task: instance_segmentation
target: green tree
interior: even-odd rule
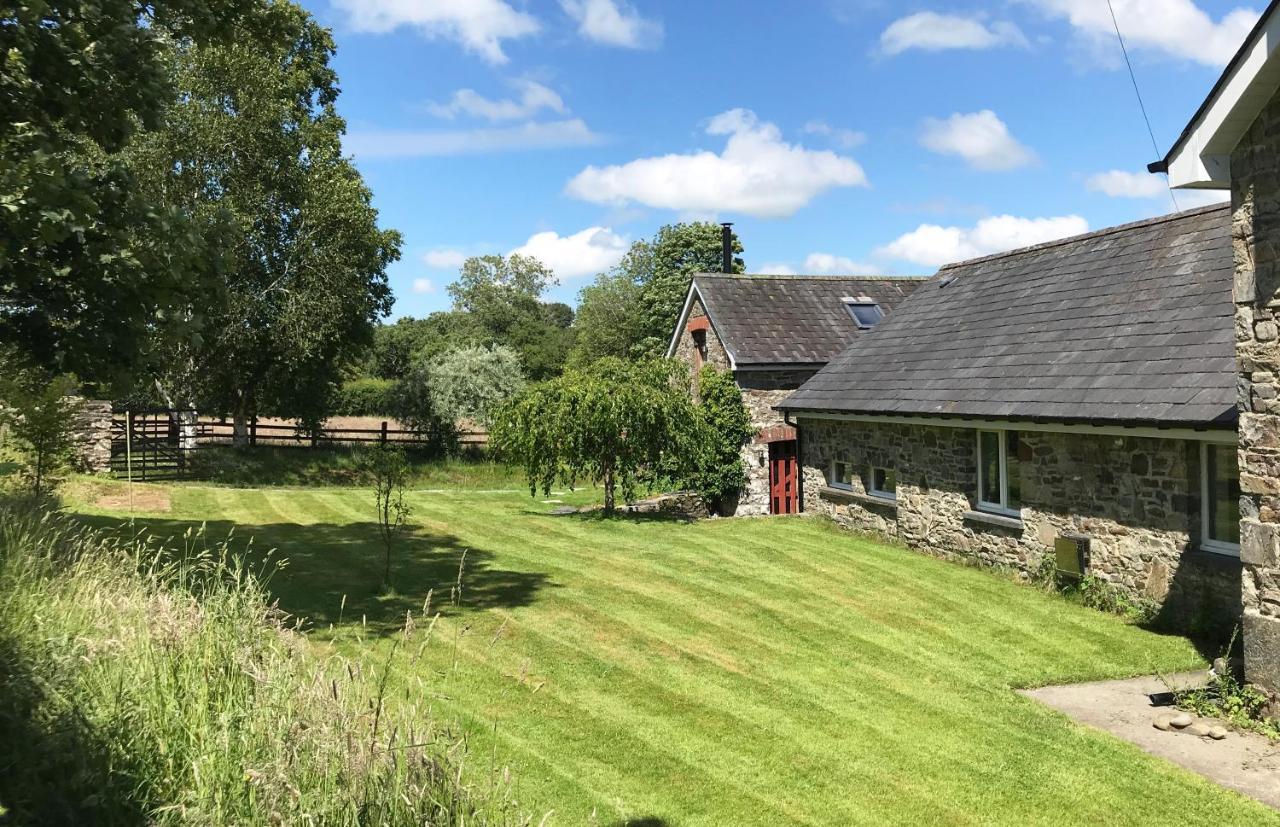
[[[0,4],[0,207],[0,342],[17,346],[47,369],[74,372],[87,382],[124,382],[138,367],[152,325],[181,306],[187,275],[216,267],[216,257],[205,244],[205,228],[183,212],[169,209],[138,189],[132,170],[117,153],[134,137],[158,126],[172,95],[165,45],[171,38],[199,44],[227,33],[232,23],[258,5],[230,0],[46,0],[18,2]]]
[[[696,222],[662,226],[650,243],[651,256],[637,257],[637,263],[649,268],[639,279],[643,287],[641,301],[640,324],[642,337],[638,347],[645,355],[658,356],[665,352],[694,274],[698,272],[719,272],[722,266],[722,227],[712,222]],[[734,272],[743,273],[742,246],[735,233],[732,238]]]
[[[503,344],[514,348],[520,355],[524,371],[530,378],[541,379],[559,374],[567,360],[574,338],[572,309],[560,303],[544,303],[541,298],[548,288],[556,283],[555,275],[537,259],[516,254],[508,257],[486,256],[468,258],[462,266],[459,279],[448,287],[455,311],[470,314],[488,333],[486,344]]]
[[[518,354],[510,348],[503,346],[465,348],[447,352],[429,361],[420,368],[424,373],[423,381],[431,387],[434,406],[439,415],[452,421],[467,419],[489,426],[497,409],[523,390],[525,383]]]
[[[602,357],[656,357],[664,355],[694,272],[719,272],[722,265],[722,231],[720,225],[706,222],[662,226],[651,240],[637,241],[617,265],[581,291],[576,327],[577,341],[571,362],[580,367]],[[743,259],[735,257],[734,272],[743,272]],[[741,254],[742,247],[735,234],[733,238],[734,253]]]
[[[631,501],[643,479],[652,482],[665,457],[688,456],[694,450],[699,428],[691,400],[687,367],[670,360],[627,361],[606,357],[585,370],[567,370],[562,376],[532,387],[498,412],[490,435],[494,449],[509,460],[523,466],[532,491],[548,493],[554,484],[573,486],[582,479],[603,486],[605,513],[614,513],[618,493]]]
[[[403,379],[417,363],[430,360],[452,349],[492,344],[494,338],[473,314],[463,311],[438,311],[423,319],[404,317],[389,325],[385,324],[378,325],[374,332],[374,342],[366,370],[372,375],[387,379]]]
[[[323,418],[342,369],[372,342],[373,324],[392,304],[385,269],[399,257],[400,234],[379,229],[369,191],[340,146],[346,123],[336,114],[337,77],[329,63],[335,51],[331,34],[291,1],[272,0],[226,44],[202,45],[183,41],[173,46],[172,59],[180,98],[168,111],[163,129],[132,147],[131,161],[149,188],[174,208],[200,217],[222,216],[229,226],[221,278],[204,280],[181,318],[202,317],[207,334],[188,343],[179,337],[169,351],[182,357],[162,379],[171,397],[234,413],[237,444],[247,442],[249,418],[262,410],[314,424]]]
[[[405,489],[409,474],[409,466],[405,453],[400,447],[388,444],[377,444],[365,450],[361,456],[361,470],[373,490],[380,537],[384,553],[383,588],[388,591],[392,590],[391,565],[394,548],[400,536],[406,531],[411,509],[405,498]]]
[[[74,438],[76,418],[83,402],[75,396],[78,384],[74,377],[66,375],[50,375],[40,368],[15,366],[12,359],[7,358],[0,361],[4,368],[4,378],[0,380],[0,424],[5,425],[24,464],[24,474],[37,500],[47,493],[50,477],[70,464],[74,455]]]

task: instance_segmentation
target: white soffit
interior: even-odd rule
[[[1263,109],[1280,88],[1280,14],[1270,14],[1227,70],[1227,74],[1168,159],[1169,185],[1178,188],[1224,189],[1230,188],[1230,154]]]

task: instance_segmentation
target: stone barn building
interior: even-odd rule
[[[693,279],[666,354],[687,361],[696,373],[705,363],[732,372],[749,411],[756,435],[742,450],[748,481],[734,513],[741,515],[798,512],[799,504],[796,430],[785,422],[773,407],[812,376],[831,359],[896,308],[923,280],[907,277],[801,276],[698,274]]]
[[[1166,157],[1150,166],[1152,173],[1167,173],[1171,186],[1230,191],[1233,256],[1234,343],[1239,430],[1241,579],[1238,583],[1243,605],[1243,633],[1246,679],[1280,692],[1280,318],[1280,12],[1280,2],[1273,0]]]
[[[1230,211],[1221,206],[1190,211],[944,267],[872,332],[860,337],[778,406],[799,429],[803,506],[852,527],[895,537],[912,547],[1032,573],[1062,544],[1083,568],[1134,594],[1162,603],[1166,619],[1183,628],[1228,626],[1240,614],[1236,391],[1231,296],[1232,247]]]

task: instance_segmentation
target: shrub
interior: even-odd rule
[[[700,371],[698,384],[699,400],[697,407],[699,430],[693,454],[684,460],[683,483],[696,492],[713,508],[727,498],[735,498],[745,484],[746,478],[741,451],[743,445],[753,432],[750,417],[732,373],[707,365]]]
[[[454,455],[458,450],[458,431],[456,419],[442,409],[428,373],[424,370],[417,370],[396,384],[393,405],[394,416],[408,429],[414,431],[418,437],[427,443],[426,450],[432,454]]]
[[[1280,722],[1269,716],[1270,697],[1257,687],[1238,681],[1231,668],[1231,655],[1236,646],[1239,630],[1237,626],[1223,653],[1216,663],[1207,686],[1175,693],[1178,707],[1202,716],[1222,718],[1237,728],[1262,733],[1273,741],[1280,740]]]
[[[207,548],[198,534],[188,533],[185,547],[172,557],[143,541],[119,542],[80,527],[67,517],[0,505],[0,744],[0,800],[13,823],[156,824],[477,824],[513,821],[503,786],[465,787],[459,779],[464,755],[454,737],[430,723],[433,713],[383,702],[395,651],[423,646],[429,631],[407,630],[379,671],[313,649],[283,622],[259,576],[221,547]]]
[[[431,385],[435,405],[440,416],[457,420],[468,419],[489,426],[496,410],[524,389],[525,381],[518,354],[506,346],[484,347],[479,346],[449,351],[440,355],[426,363],[424,379]]]
[[[390,380],[371,378],[363,378],[343,382],[335,395],[332,414],[340,416],[392,416],[395,409],[395,399],[396,383]]]

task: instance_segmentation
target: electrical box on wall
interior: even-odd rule
[[[1076,579],[1083,577],[1088,573],[1089,563],[1090,538],[1084,534],[1064,533],[1056,538],[1054,546],[1056,561],[1056,568],[1060,575]]]

